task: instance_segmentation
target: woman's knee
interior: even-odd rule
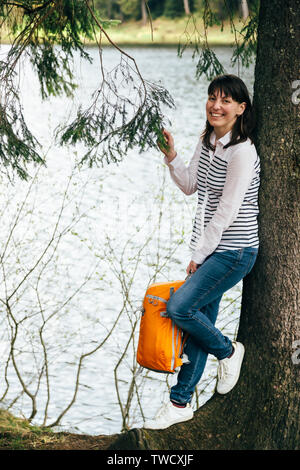
[[[169,318],[173,318],[173,313],[174,315],[175,311],[173,308],[173,303],[171,303],[171,299],[167,302],[166,309],[167,315]]]
[[[177,300],[174,295],[173,297],[170,298],[167,304],[166,310],[167,312],[167,316],[175,321],[176,319],[177,318],[181,316],[183,312],[181,305],[181,303],[177,301]]]

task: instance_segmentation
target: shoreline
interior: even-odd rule
[[[194,25],[189,23],[187,17],[177,18],[173,20],[162,17],[159,17],[143,26],[140,20],[139,22],[130,21],[122,23],[116,26],[112,26],[106,30],[112,41],[117,45],[123,47],[167,47],[169,48],[176,47],[180,44],[187,44],[187,48],[193,48],[195,43],[195,38],[198,36],[204,44],[204,32],[201,18],[197,18],[199,31],[195,31]],[[232,47],[236,42],[235,34],[231,30],[230,22],[225,21],[223,27],[223,31],[221,31],[221,25],[215,25],[208,28],[207,35],[207,40],[210,47]],[[0,39],[0,45],[4,44],[8,45],[12,43],[7,32],[4,28]],[[83,40],[87,48],[97,46],[97,41]],[[102,47],[113,47],[103,35],[101,43]],[[242,28],[244,24],[237,17],[236,24]]]
[[[59,432],[55,432],[48,428],[32,425],[25,419],[15,417],[9,412],[0,408],[0,451],[25,450],[107,450],[116,440],[119,436],[119,434],[104,435],[102,434],[97,435],[79,434],[70,433],[66,431]]]

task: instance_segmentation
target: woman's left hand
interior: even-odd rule
[[[190,261],[190,262],[186,270],[187,274],[192,274],[196,271],[199,266],[198,264],[193,261]]]

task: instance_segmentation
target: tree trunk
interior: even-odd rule
[[[107,17],[110,18],[111,18],[112,14],[112,0],[108,0],[107,3]]]
[[[299,0],[263,0],[260,5],[257,59],[255,71],[254,104],[257,114],[257,149],[261,159],[260,220],[260,251],[254,268],[244,281],[241,318],[238,339],[244,343],[246,352],[239,382],[233,390],[225,396],[215,395],[201,408],[196,412],[193,420],[173,426],[163,431],[133,430],[121,435],[114,445],[113,449],[192,449],[291,450],[300,450],[300,366],[295,349],[300,340],[299,305],[300,277],[299,271],[300,233],[299,189],[300,172],[296,154],[299,149],[299,105],[297,100],[292,99],[294,82],[299,78],[299,41],[296,36],[299,31]]]
[[[191,14],[189,4],[189,0],[183,0],[185,13],[186,15],[190,15]]]
[[[141,6],[142,20],[142,24],[144,27],[147,23],[147,17],[148,19],[146,4],[145,5],[145,0],[141,0]]]
[[[243,20],[246,21],[247,17],[248,19],[249,14],[249,10],[247,0],[241,0],[241,11]]]

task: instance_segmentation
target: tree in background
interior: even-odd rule
[[[193,13],[201,14],[208,6],[218,19],[224,19],[229,17],[229,10],[235,14],[240,14],[245,20],[248,16],[249,12],[249,8],[253,8],[254,4],[257,4],[257,0],[227,0],[226,5],[223,0],[149,0],[145,2],[145,0],[94,0],[95,7],[103,18],[127,20],[140,20],[143,16],[143,11],[145,3],[147,3],[151,13],[151,17],[154,19],[163,15],[170,18],[174,18]]]
[[[194,5],[193,10],[198,13],[202,14],[205,9],[209,8],[210,11],[214,13],[215,17],[220,20],[225,19],[230,17],[230,13],[236,15],[238,14],[243,17],[244,21],[248,17],[249,13],[249,9],[253,9],[257,7],[259,0],[227,0],[226,2],[223,0],[194,0]]]
[[[184,5],[184,10],[186,15],[190,15],[191,13],[190,6],[189,2],[190,4],[189,0],[185,0],[183,1]]]
[[[144,25],[146,25],[148,17],[147,9],[147,5],[145,0],[141,0],[141,7],[142,23]]]
[[[126,19],[132,19],[137,20],[141,18],[141,8],[142,0],[117,0],[117,2],[120,6],[120,12],[124,15],[123,18]]]
[[[247,0],[241,0],[240,5],[240,7],[242,15],[243,20],[246,20],[248,18],[249,14],[249,9],[248,5]]]
[[[164,4],[164,0],[163,1],[159,0],[148,0],[148,5],[151,12],[151,15],[154,19],[163,15],[165,5]]]
[[[184,5],[183,0],[165,0],[164,16],[165,16],[169,18],[175,18],[183,15],[184,13]]]
[[[94,4],[101,17],[105,19],[115,19],[119,18],[120,14],[120,8],[119,3],[115,0],[94,0]]]

